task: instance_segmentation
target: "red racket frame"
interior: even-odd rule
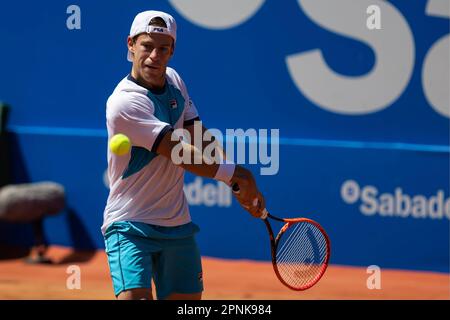
[[[263,219],[269,233],[271,245],[271,249],[272,261],[273,268],[278,279],[287,287],[293,290],[298,291],[302,291],[310,288],[316,284],[320,280],[327,269],[331,251],[330,241],[327,234],[320,224],[313,220],[305,218],[279,218],[268,213],[266,218]],[[280,239],[283,234],[290,226],[300,222],[304,222],[312,224],[317,227],[324,236],[326,243],[326,247],[327,249],[326,254],[325,261],[322,266],[322,270],[321,271],[314,281],[307,284],[301,287],[294,287],[285,282],[281,276],[277,266],[276,259],[276,252],[278,244]],[[268,219],[268,218],[285,223],[278,233],[276,239],[274,236],[273,230]]]

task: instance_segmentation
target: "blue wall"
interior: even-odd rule
[[[7,2],[0,5],[0,37],[4,41],[0,56],[0,99],[12,105],[8,130],[11,137],[15,182],[51,180],[65,184],[71,209],[44,222],[50,243],[81,247],[103,247],[100,225],[108,190],[104,182],[106,159],[105,103],[115,86],[131,69],[126,57],[125,40],[135,13],[149,9],[165,10],[176,18],[179,30],[175,55],[171,63],[183,78],[206,126],[211,128],[280,129],[279,172],[274,176],[260,176],[261,165],[251,165],[272,213],[283,216],[305,216],[319,221],[330,234],[333,252],[330,263],[441,271],[449,272],[449,143],[448,76],[449,38],[448,1],[430,0],[363,1],[287,0],[254,0],[228,11],[218,5],[222,19],[215,19],[215,11],[199,13],[198,6],[203,0],[195,0],[187,10],[176,1],[132,1],[125,2],[97,1],[46,1]],[[188,176],[192,216],[202,230],[198,237],[203,255],[232,258],[269,259],[268,240],[263,223],[250,217],[234,202],[229,206],[229,193],[220,187],[221,201],[205,200],[205,184],[218,185],[215,181]],[[0,223],[0,242],[29,243],[31,231],[21,226]],[[381,10],[381,30],[367,30],[367,6],[377,4]],[[68,29],[66,8],[75,3],[81,10],[81,29]],[[307,58],[314,54],[323,57],[322,69]],[[240,20],[236,14],[253,5],[248,17]]]

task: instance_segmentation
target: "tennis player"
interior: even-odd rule
[[[191,220],[187,201],[183,191],[185,170],[203,177],[213,178],[227,184],[238,183],[242,191],[236,197],[240,204],[256,217],[260,216],[264,207],[264,199],[257,187],[251,172],[241,166],[228,163],[207,164],[201,151],[191,144],[171,138],[175,129],[185,128],[194,137],[193,123],[201,119],[183,81],[176,71],[167,65],[174,53],[177,36],[175,19],[168,14],[157,11],[146,11],[138,14],[133,21],[127,41],[128,49],[128,59],[132,64],[131,73],[121,80],[107,102],[106,114],[108,138],[120,132],[130,137],[133,146],[128,156],[117,156],[108,151],[108,172],[110,191],[104,213],[104,221],[102,227],[115,296],[119,299],[153,299],[151,283],[153,278],[157,299],[201,299],[203,288],[201,258],[194,236],[200,230]],[[171,155],[174,148],[179,149],[181,143],[181,153],[192,159],[201,159],[199,165],[192,161],[175,165]],[[257,205],[253,206],[255,198],[259,200]]]

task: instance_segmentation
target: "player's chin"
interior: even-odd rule
[[[154,77],[160,74],[162,72],[159,69],[155,68],[148,67],[144,67],[142,70],[142,75],[143,73],[144,77]]]
[[[148,68],[144,68],[142,71],[142,75],[144,76],[145,80],[148,80],[155,77],[156,76],[160,74],[160,72],[156,69]]]

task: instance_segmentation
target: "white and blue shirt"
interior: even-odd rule
[[[186,127],[199,119],[197,110],[190,98],[185,84],[174,69],[167,67],[165,87],[159,92],[149,90],[139,85],[130,75],[123,79],[117,86],[107,102],[106,113],[108,140],[115,134],[122,133],[129,137],[132,144],[131,152],[124,156],[118,156],[110,152],[108,147],[108,174],[110,191],[104,213],[104,221],[101,229],[104,234],[108,226],[115,221],[135,221],[162,226],[178,226],[191,222],[188,205],[183,189],[184,183],[184,169],[173,164],[171,160],[157,154],[156,150],[163,136],[170,130]]]

